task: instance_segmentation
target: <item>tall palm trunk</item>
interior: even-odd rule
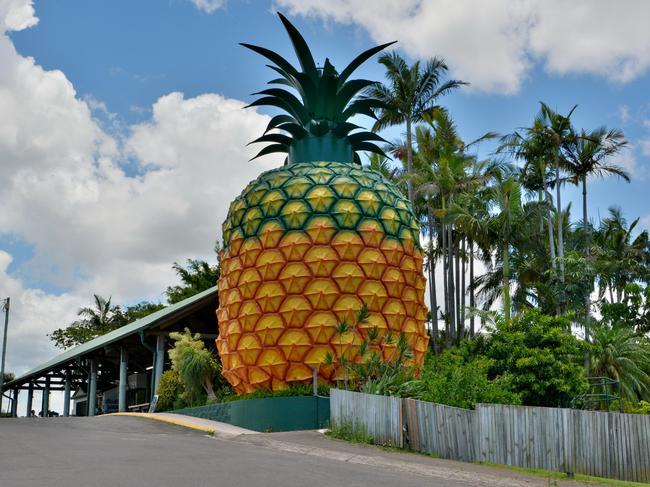
[[[583,207],[583,222],[584,244],[584,256],[587,261],[590,259],[590,229],[588,224],[587,199],[587,191],[586,174],[582,179]],[[590,320],[591,322],[590,312],[591,300],[590,302],[591,287],[585,295],[585,338],[588,342],[590,338]],[[585,355],[585,366],[588,367],[588,355]]]
[[[447,232],[448,232],[447,244],[448,264],[448,312],[450,324],[449,327],[449,336],[447,341],[449,348],[455,338],[455,327],[456,323],[455,318],[455,313],[454,298],[455,294],[454,279],[454,263],[453,254],[454,242],[452,225],[448,224]]]
[[[457,237],[454,249],[455,253],[455,285],[456,289],[455,296],[456,324],[457,327],[456,332],[456,338],[457,342],[460,342],[463,333],[462,328],[463,324],[461,318],[461,294],[460,263],[460,237]]]
[[[561,200],[560,177],[560,171],[559,158],[556,154],[556,162],[555,167],[556,175],[556,191],[557,213],[558,251],[560,274],[560,280],[563,285],[564,281],[564,275],[565,267],[563,259],[564,259],[563,232],[563,220],[562,213],[563,215]]]
[[[434,224],[431,207],[428,205],[428,223],[430,240],[429,241],[429,249],[430,253],[429,262],[429,286],[431,309],[432,328],[434,352],[437,356],[439,352],[438,335],[438,321],[437,298],[435,272],[435,264],[433,240],[434,236]]]
[[[552,198],[549,193],[548,195],[546,181],[547,180],[543,179],[543,190],[545,195],[547,195],[551,204],[549,209],[547,222],[548,224],[549,249],[550,253],[551,264],[554,269],[555,266],[556,253],[555,250],[555,242],[553,224],[553,202]]]
[[[474,309],[475,305],[474,298],[474,290],[473,286],[474,278],[474,247],[473,240],[469,238],[469,247],[470,251],[469,258],[469,284],[470,282],[469,291],[469,302],[470,308]],[[475,316],[473,311],[470,316],[470,335],[473,339],[475,332]]]
[[[445,341],[447,344],[450,331],[449,309],[448,296],[448,283],[447,274],[448,270],[447,249],[447,231],[446,224],[441,223],[442,239],[442,249],[443,271],[443,291],[444,313],[443,312],[445,328]]]
[[[510,273],[509,250],[509,246],[507,242],[503,246],[503,284],[504,306],[504,311],[505,321],[508,326],[511,320],[510,286]]]
[[[467,265],[466,246],[466,240],[467,239],[463,238],[462,243],[462,257],[461,255],[462,263],[462,283],[461,290],[462,288],[461,301],[461,321],[462,325],[461,327],[462,331],[461,338],[462,339],[465,332],[465,319],[466,315],[465,311],[466,305],[466,269]]]
[[[412,136],[412,123],[410,118],[406,118],[406,123],[407,162],[407,188],[408,198],[411,203],[414,204],[414,193],[412,177],[413,175],[413,159]]]

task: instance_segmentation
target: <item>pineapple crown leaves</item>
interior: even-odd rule
[[[288,152],[291,144],[308,136],[322,137],[330,133],[339,139],[346,139],[351,144],[354,154],[354,162],[361,163],[356,151],[369,151],[385,156],[384,152],[374,142],[387,143],[381,136],[369,131],[350,132],[362,128],[347,121],[358,113],[376,119],[374,110],[384,108],[383,102],[374,98],[355,96],[376,82],[364,79],[348,79],[357,68],[371,57],[397,41],[376,46],[361,53],[339,73],[327,58],[322,68],[318,67],[304,38],[285,16],[278,13],[292,43],[300,65],[300,70],[277,53],[266,48],[245,43],[240,44],[273,62],[268,67],[281,76],[268,82],[272,85],[282,85],[294,90],[300,97],[281,87],[272,87],[252,94],[261,96],[245,108],[260,106],[273,106],[287,113],[272,117],[262,136],[249,143],[269,143],[253,159],[267,154]]]

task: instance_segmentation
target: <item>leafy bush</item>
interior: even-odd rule
[[[165,411],[173,409],[176,401],[181,395],[183,391],[181,382],[180,381],[177,372],[173,370],[167,370],[162,374],[158,388],[158,396],[157,411]]]
[[[512,391],[512,378],[508,373],[491,380],[488,375],[493,361],[485,357],[478,357],[467,360],[458,349],[451,349],[436,357],[432,355],[428,357],[421,375],[421,387],[414,395],[417,399],[469,409],[474,409],[477,403],[521,404],[521,395]]]
[[[508,324],[500,320],[490,336],[470,343],[468,350],[491,360],[488,370],[488,378],[508,377],[510,391],[520,395],[523,405],[552,407],[561,406],[569,406],[573,398],[586,391],[588,386],[583,367],[584,345],[570,332],[571,320],[566,316],[547,316],[536,310],[528,309],[519,314]]]
[[[211,351],[206,349],[203,342],[198,334],[193,335],[187,327],[183,333],[174,332],[169,335],[175,342],[174,347],[169,350],[169,356],[172,363],[172,370],[176,371],[184,389],[183,393],[184,399],[190,406],[205,404],[205,395],[209,401],[216,401],[216,396],[214,392],[213,381],[218,369],[218,363]]]

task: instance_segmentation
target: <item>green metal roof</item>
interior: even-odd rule
[[[3,384],[3,390],[9,389],[13,386],[20,384],[30,378],[36,378],[52,369],[66,364],[77,358],[118,341],[130,335],[152,328],[161,321],[169,319],[190,307],[216,296],[217,292],[217,285],[202,292],[184,300],[166,307],[147,316],[68,350],[11,381]]]

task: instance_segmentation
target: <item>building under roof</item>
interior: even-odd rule
[[[49,396],[51,391],[64,391],[64,406],[63,415],[69,416],[71,394],[76,391],[75,396],[87,397],[85,411],[75,410],[76,414],[94,415],[98,409],[97,399],[106,391],[117,389],[118,400],[115,409],[120,411],[147,407],[155,394],[163,371],[169,368],[168,357],[166,352],[169,333],[189,328],[193,333],[199,333],[209,348],[213,348],[218,329],[215,313],[217,306],[217,286],[179,302],[166,307],[143,318],[66,351],[9,382],[2,385],[2,393],[9,392],[12,396],[12,414],[17,415],[17,400],[20,391],[27,391],[27,416],[33,409],[33,391],[39,390],[43,391],[41,409],[44,415],[49,411]],[[112,409],[103,403],[103,410],[107,412]],[[137,373],[139,380],[133,380]]]

